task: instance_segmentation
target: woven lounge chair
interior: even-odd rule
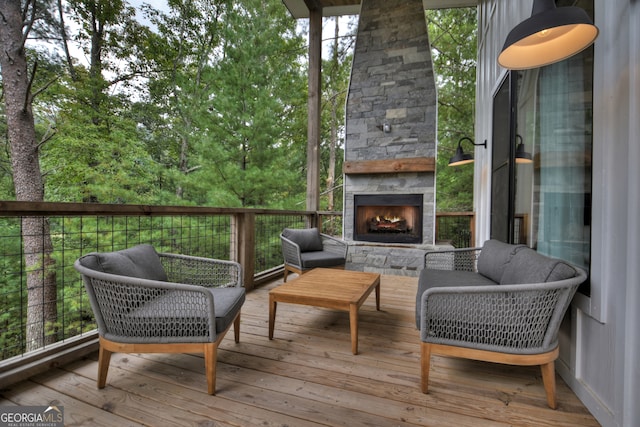
[[[242,273],[240,264],[234,262],[173,254],[159,253],[150,245],[141,245],[115,252],[88,254],[78,259],[73,266],[81,273],[98,326],[100,344],[97,387],[104,388],[112,352],[133,353],[203,353],[209,394],[215,394],[217,348],[230,327],[234,325],[235,341],[239,343],[240,311],[245,299],[245,290],[242,284]]]
[[[301,274],[314,268],[343,268],[346,262],[347,250],[348,246],[345,242],[325,234],[320,233],[317,228],[301,229],[293,229],[285,228],[280,236],[282,245],[282,251],[284,258],[284,282],[286,282],[289,272]]]

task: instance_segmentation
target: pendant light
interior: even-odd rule
[[[533,162],[531,153],[525,151],[525,146],[521,135],[517,134],[516,137],[516,143],[515,162],[518,164],[530,164]],[[517,142],[519,138],[520,142],[518,144]]]
[[[515,70],[522,70],[540,67],[560,61],[570,57],[590,46],[598,35],[599,31],[584,9],[576,6],[556,7],[555,0],[534,0],[531,17],[514,27],[508,35],[501,53],[498,57],[498,63],[505,68]]]
[[[474,162],[474,158],[472,154],[468,153],[464,153],[461,144],[463,141],[467,141],[476,146],[483,146],[487,149],[487,144],[486,140],[482,143],[476,144],[471,138],[467,137],[463,137],[458,141],[458,145],[456,150],[456,154],[449,160],[448,166],[458,166]]]

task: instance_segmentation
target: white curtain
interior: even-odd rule
[[[533,191],[534,208],[532,214],[537,227],[535,243],[538,251],[547,255],[563,259],[585,268],[589,265],[590,242],[591,156],[591,90],[585,87],[583,62],[579,57],[574,60],[566,60],[540,69],[538,85],[539,94],[537,110],[538,126]]]

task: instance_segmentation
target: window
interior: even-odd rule
[[[514,243],[523,243],[543,254],[566,260],[589,271],[591,246],[591,176],[592,130],[593,46],[581,53],[561,62],[533,70],[510,72],[494,98],[492,174],[492,205],[491,234],[493,238]],[[593,0],[586,0],[576,4],[593,14]],[[524,151],[531,156],[531,163],[520,163],[518,158]],[[579,291],[589,296],[588,283]],[[522,142],[524,150],[517,153],[517,148]]]

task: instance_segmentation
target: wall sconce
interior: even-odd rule
[[[384,122],[382,125],[378,125],[377,128],[385,133],[390,133],[391,131],[391,126],[388,122]]]
[[[523,138],[518,133],[516,136],[516,145],[515,162],[519,164],[530,164],[533,162],[531,153],[525,151],[525,146],[523,142]],[[518,138],[520,139],[520,143],[518,145]]]
[[[598,36],[599,31],[587,14],[585,10],[577,6],[557,7],[554,0],[534,0],[531,16],[513,28],[507,37],[503,48],[498,58],[498,63],[505,68],[515,70],[522,70],[545,66],[568,58],[590,46]]]
[[[473,154],[465,153],[464,152],[460,144],[465,140],[468,141],[475,146],[483,146],[487,149],[487,143],[486,139],[483,143],[476,144],[473,140],[468,137],[462,137],[458,142],[456,153],[449,161],[448,166],[458,166],[474,162]]]

